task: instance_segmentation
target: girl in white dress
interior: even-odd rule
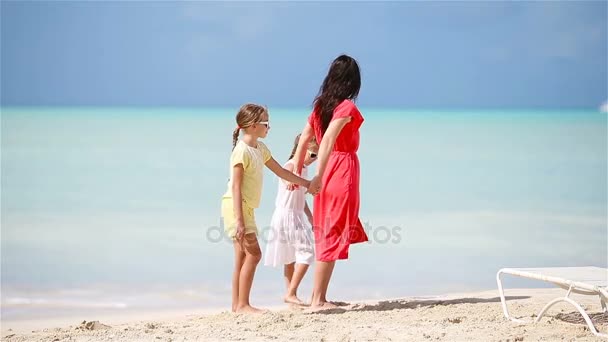
[[[297,296],[297,290],[309,266],[314,260],[314,244],[312,230],[312,213],[306,202],[306,188],[301,187],[293,189],[293,185],[279,179],[278,191],[275,203],[275,209],[271,221],[271,228],[265,253],[265,265],[275,267],[284,266],[284,275],[287,291],[284,297],[286,303],[301,305],[305,305]],[[307,167],[316,160],[318,149],[317,143],[313,141],[309,144],[301,176],[307,178]],[[288,161],[282,166],[286,169],[294,171],[295,165],[292,159],[296,150],[300,135],[298,135],[295,140],[293,149]]]

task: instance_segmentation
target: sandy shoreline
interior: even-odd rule
[[[446,341],[513,341],[562,340],[593,341],[598,340],[585,326],[573,307],[565,303],[554,306],[540,323],[528,325],[513,323],[504,318],[497,290],[480,292],[455,294],[433,297],[413,297],[375,301],[353,302],[348,306],[322,313],[310,313],[285,307],[272,308],[271,312],[260,315],[239,315],[217,310],[203,310],[184,312],[165,312],[140,315],[104,317],[82,317],[78,319],[11,321],[2,321],[2,338],[7,341],[90,341],[131,340],[162,341],[206,340],[256,340],[333,341],[368,340],[389,341],[393,340]],[[514,316],[531,319],[551,299],[566,294],[562,289],[515,289],[507,291],[509,307]],[[598,297],[574,295],[576,299],[592,314],[594,322],[601,332],[608,332],[608,314],[601,314]],[[101,324],[80,325],[85,321],[97,321]]]

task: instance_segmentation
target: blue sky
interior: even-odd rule
[[[435,2],[343,2],[323,3],[301,2],[85,2],[29,2],[1,1],[1,80],[2,105],[233,106],[250,101],[276,106],[304,107],[309,106],[332,59],[341,53],[348,53],[359,60],[362,71],[361,104],[367,106],[421,108],[597,108],[607,97],[607,1]]]

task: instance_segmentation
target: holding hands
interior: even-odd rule
[[[322,186],[321,177],[318,176],[314,176],[308,183],[308,187],[307,185],[308,190],[307,193],[314,195],[318,194]],[[299,185],[298,185],[294,183],[288,183],[286,187],[288,190],[293,191],[299,188]]]
[[[310,185],[307,192],[313,195],[317,195],[320,190],[322,186],[322,182],[321,177],[317,175],[312,178],[310,182]]]

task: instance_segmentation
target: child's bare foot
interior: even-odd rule
[[[245,305],[247,306],[241,306],[236,309],[236,313],[256,314],[261,314],[265,312],[267,312],[267,310],[260,309],[253,307],[249,305]]]
[[[305,303],[298,298],[297,297],[296,295],[288,295],[284,297],[284,302],[288,304],[301,305],[306,305]]]

